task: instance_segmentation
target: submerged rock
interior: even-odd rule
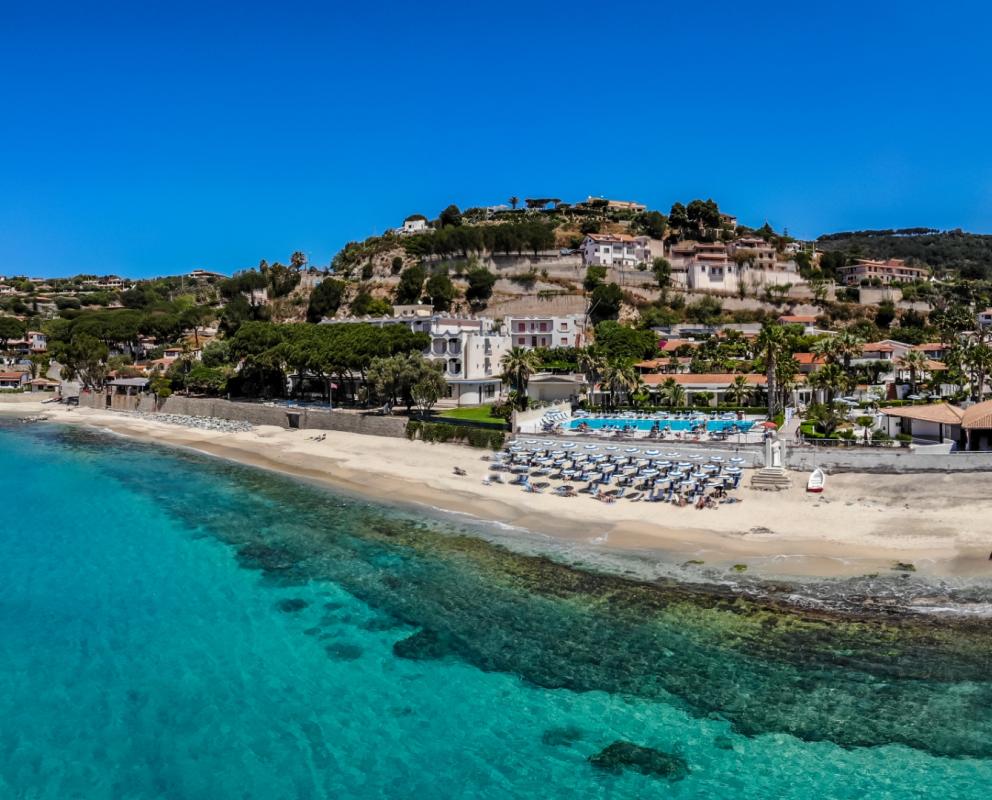
[[[413,660],[433,660],[440,659],[452,653],[452,651],[448,643],[435,631],[428,629],[423,629],[402,640],[396,642],[393,646],[394,655],[398,657]]]
[[[645,775],[663,777],[671,781],[679,781],[688,776],[691,771],[685,759],[679,756],[621,740],[613,743],[588,759],[596,768],[615,773],[630,769]]]
[[[363,655],[363,649],[356,645],[342,642],[337,642],[326,645],[325,650],[332,659],[342,661],[355,661]]]
[[[542,736],[542,741],[545,745],[552,746],[569,746],[582,739],[584,735],[582,730],[576,726],[564,726],[552,728],[545,730]]]
[[[259,543],[252,543],[239,548],[237,555],[240,563],[246,568],[257,569],[268,571],[289,569],[294,565],[294,561],[288,552],[282,549]]]
[[[277,603],[277,608],[284,613],[295,613],[301,611],[309,606],[309,602],[301,598],[288,598],[282,600]]]

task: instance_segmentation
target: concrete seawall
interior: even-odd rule
[[[271,425],[290,428],[290,414],[299,414],[299,428],[327,430],[397,438],[405,437],[406,419],[358,413],[308,408],[293,408],[232,401],[216,398],[194,398],[174,395],[159,403],[150,394],[130,397],[114,397],[110,410],[209,417],[245,422],[255,425]],[[106,411],[106,397],[102,394],[80,395],[80,405]]]

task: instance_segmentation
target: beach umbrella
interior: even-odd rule
[[[745,459],[740,457],[732,457],[728,460],[733,464],[741,464],[745,463]]]
[[[777,429],[778,426],[775,422],[766,420],[758,424],[758,426],[763,428],[770,429]]]
[[[640,451],[636,448],[630,447],[632,448],[627,448],[623,451],[626,453],[632,454],[633,453],[637,453]]]
[[[661,455],[660,451],[656,450],[647,450],[646,452],[645,450],[645,455],[654,457],[655,456],[659,456]]]
[[[713,463],[721,463],[725,460],[722,457],[718,456],[712,456],[709,460]]]
[[[593,450],[598,449],[599,445],[593,444],[586,444],[585,446],[584,444],[584,449],[589,450]]]
[[[675,459],[680,458],[681,454],[677,452],[668,452],[665,456],[671,459]]]

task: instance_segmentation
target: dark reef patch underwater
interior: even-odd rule
[[[384,671],[414,670],[410,682],[427,670],[472,667],[482,675],[512,675],[555,700],[612,697],[610,708],[636,707],[641,715],[678,713],[707,727],[708,759],[739,759],[756,737],[790,735],[821,754],[830,743],[849,750],[899,744],[946,765],[969,760],[987,776],[992,749],[992,629],[986,619],[902,614],[875,616],[827,612],[745,597],[724,588],[666,581],[646,582],[570,566],[544,556],[511,551],[461,525],[334,494],[271,474],[179,451],[166,451],[81,430],[39,427],[15,434],[50,459],[58,452],[97,468],[99,477],[158,510],[196,540],[221,541],[247,574],[260,575],[269,596],[266,607],[342,669],[369,664],[372,636],[387,643]],[[606,720],[537,720],[532,746],[554,760],[575,754],[598,780],[655,780],[672,791],[706,778],[698,753],[675,738],[643,740],[636,730],[604,739]],[[399,721],[414,713],[399,695],[390,714]]]

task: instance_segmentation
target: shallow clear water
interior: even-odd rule
[[[621,428],[625,426],[644,431],[649,431],[657,424],[661,430],[686,431],[693,429],[694,425],[698,424],[696,420],[678,419],[641,419],[622,417],[615,418],[582,418],[572,419],[569,423],[569,428],[573,430],[584,424],[591,429],[596,430],[607,428]],[[745,432],[753,426],[753,421],[737,420],[706,420],[706,431],[719,431],[737,429]]]
[[[992,698],[989,639],[983,625],[850,621],[775,611],[733,598],[668,584],[651,586],[583,572],[495,547],[452,524],[335,495],[254,470],[75,429],[0,424],[0,489],[6,501],[0,536],[0,798],[475,798],[536,797],[848,798],[987,797],[992,776]],[[682,757],[691,772],[681,780],[596,769],[587,759],[619,739]]]

